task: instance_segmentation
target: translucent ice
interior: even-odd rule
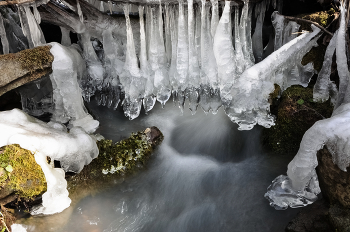
[[[283,40],[284,22],[284,17],[280,15],[276,10],[272,15],[271,17],[272,19],[272,23],[275,29],[275,42],[274,49],[275,51],[279,49],[283,44]]]
[[[232,42],[232,31],[231,18],[230,7],[231,1],[225,1],[225,6],[223,12],[216,30],[216,33],[214,39],[214,53],[218,69],[218,75],[221,97],[224,102],[233,100],[230,91],[230,90],[235,81],[236,77],[236,72],[235,68],[236,66],[235,53]]]
[[[263,50],[263,45],[262,30],[263,24],[265,17],[265,11],[268,9],[266,9],[268,6],[266,1],[262,1],[256,5],[255,10],[256,14],[258,14],[257,18],[256,25],[254,33],[252,37],[252,46],[255,59],[256,62],[260,62],[262,60]]]
[[[51,120],[62,123],[69,122],[70,127],[79,126],[89,133],[95,131],[99,124],[99,122],[93,119],[91,115],[88,114],[84,106],[81,91],[79,87],[78,81],[84,73],[85,63],[77,50],[73,47],[65,47],[57,43],[51,43],[52,48],[50,50],[54,57],[54,61],[52,63],[52,67],[53,71],[50,77],[53,87],[53,94],[55,105],[55,110]]]
[[[326,50],[322,67],[318,75],[318,77],[313,90],[313,95],[314,101],[319,101],[323,102],[328,100],[329,96],[329,88],[331,84],[330,78],[331,72],[331,67],[333,56],[335,52],[336,45],[337,31],[332,38]]]
[[[60,27],[62,35],[61,42],[61,44],[65,46],[69,46],[71,45],[70,32],[69,30],[63,27]]]
[[[337,67],[339,78],[339,91],[337,101],[335,108],[339,107],[342,103],[349,103],[350,101],[350,88],[349,81],[350,75],[347,63],[346,48],[346,40],[345,42],[347,23],[345,18],[346,12],[344,6],[341,6],[340,24],[336,40],[336,59]]]
[[[210,25],[211,34],[212,38],[214,38],[216,31],[217,26],[219,22],[219,11],[218,0],[210,0],[212,7],[211,5],[212,10],[211,19],[211,27]]]

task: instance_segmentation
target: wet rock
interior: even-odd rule
[[[298,214],[287,226],[285,231],[288,232],[330,232],[334,230],[329,220],[328,203],[323,199],[317,201],[313,204],[302,209]]]
[[[321,190],[323,195],[331,204],[338,204],[343,207],[350,209],[350,168],[348,167],[346,172],[339,169],[338,166],[333,163],[331,155],[327,148],[323,148],[323,149],[319,151],[317,155],[319,164],[316,169],[318,176],[319,181]]]
[[[350,210],[343,207],[337,204],[333,205],[332,205],[329,210],[329,215],[330,221],[334,227],[335,227],[337,232],[350,232]]]

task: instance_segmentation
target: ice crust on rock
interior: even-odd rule
[[[95,139],[79,127],[72,128],[68,134],[65,125],[51,122],[45,123],[26,114],[22,111],[18,109],[13,110],[0,112],[0,130],[7,132],[0,135],[0,146],[14,144],[18,144],[23,148],[27,149],[34,153],[36,161],[43,169],[48,186],[47,191],[43,196],[43,206],[33,211],[33,214],[52,214],[60,212],[70,205],[70,201],[66,187],[67,184],[64,177],[64,170],[51,167],[46,161],[46,156],[48,156],[53,160],[57,160],[61,162],[62,168],[66,171],[78,172],[94,158],[98,156],[98,150]]]

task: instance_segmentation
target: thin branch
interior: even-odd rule
[[[286,16],[279,14],[289,20],[294,21],[296,21],[308,23],[312,24],[324,31],[326,33],[332,36],[333,36],[333,33],[332,33],[325,28],[321,26],[317,23],[310,20],[303,19],[290,16]]]

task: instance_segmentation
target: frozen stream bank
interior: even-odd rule
[[[174,231],[179,232],[192,231],[235,231],[240,232],[261,231],[272,232],[283,231],[288,222],[296,215],[298,209],[289,209],[285,211],[277,211],[268,205],[266,200],[263,196],[273,177],[283,172],[290,158],[283,156],[270,156],[262,153],[259,147],[259,127],[249,131],[238,131],[235,126],[220,109],[217,115],[206,115],[199,111],[195,116],[191,116],[189,110],[184,112],[184,116],[180,115],[178,109],[169,104],[162,110],[159,105],[147,116],[142,116],[132,121],[127,120],[121,111],[115,111],[99,106],[93,101],[90,105],[92,113],[101,123],[99,132],[109,139],[118,140],[129,135],[131,131],[136,131],[151,125],[158,126],[166,138],[162,144],[149,162],[147,168],[134,177],[126,178],[125,182],[108,191],[93,197],[86,198],[80,202],[65,227],[59,231],[101,231],[105,232],[120,231]]]

